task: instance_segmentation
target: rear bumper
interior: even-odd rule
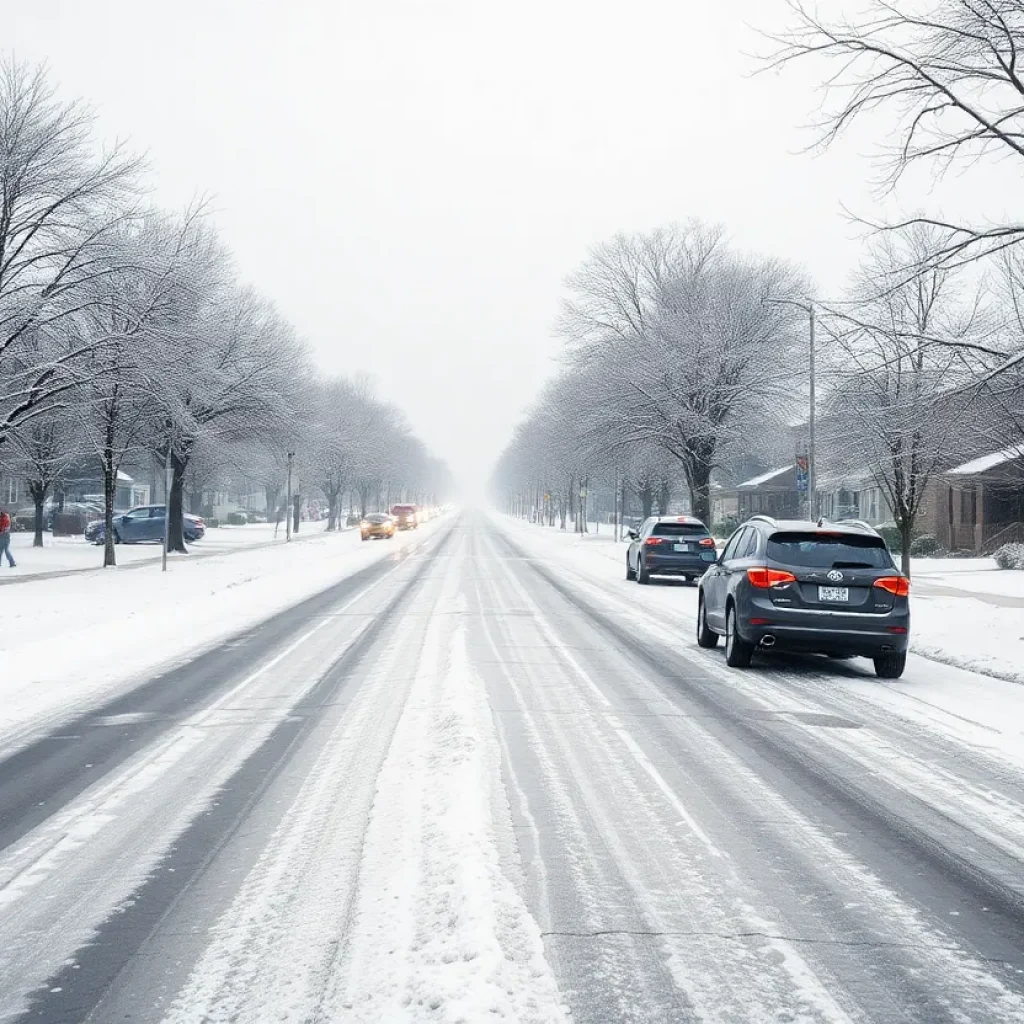
[[[674,556],[644,554],[644,566],[651,575],[684,575],[698,577],[704,574],[713,562],[703,561],[698,557],[686,555]]]
[[[825,610],[803,611],[777,608],[768,600],[753,602],[739,618],[739,634],[749,642],[784,650],[872,657],[889,652],[904,652],[908,649],[910,636],[910,608],[895,608],[887,614],[862,614]]]

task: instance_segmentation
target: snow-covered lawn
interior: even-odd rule
[[[10,753],[38,731],[74,717],[120,691],[281,610],[400,549],[423,542],[441,523],[432,523],[387,542],[363,543],[357,530],[323,534],[300,543],[259,546],[247,551],[229,551],[202,558],[180,557],[162,574],[159,562],[127,571],[98,569],[50,579],[28,580],[0,588],[4,626],[0,634],[0,751]],[[257,528],[245,528],[258,538]]]
[[[1024,684],[1024,572],[997,569],[992,559],[915,559],[912,563],[912,651],[931,660]],[[572,566],[574,570],[609,585],[620,581],[623,588],[632,586],[624,581],[626,542],[615,543],[610,529],[582,536],[501,516],[498,521],[551,558]],[[646,589],[642,601],[664,607],[666,615],[696,616],[695,588],[670,584]],[[996,595],[986,600],[980,595]]]
[[[103,548],[86,542],[82,537],[54,537],[48,533],[44,534],[44,548],[32,548],[33,534],[29,532],[12,533],[12,553],[18,565],[10,570],[5,561],[0,569],[0,581],[51,573],[90,569],[102,566]],[[188,546],[192,555],[208,555],[275,543],[284,543],[285,531],[283,522],[275,535],[275,524],[253,524],[235,527],[227,526],[207,530],[203,539]],[[160,544],[118,544],[116,551],[118,564],[123,566],[158,561],[161,553]],[[298,537],[302,539],[325,532],[326,521],[302,523]]]

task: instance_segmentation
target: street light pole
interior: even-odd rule
[[[809,518],[813,520],[817,519],[818,513],[816,491],[816,462],[815,458],[816,404],[815,308],[813,303],[809,303],[807,309],[809,320],[809,369],[810,373],[809,392],[809,398],[810,406],[809,410],[808,485],[808,501],[810,514]]]
[[[815,336],[816,316],[814,303],[810,301],[806,303],[794,300],[768,297],[763,300],[765,304],[786,305],[794,306],[802,310],[809,316],[809,401],[807,475],[808,496],[807,500],[809,519],[817,519],[815,442],[816,426],[816,354]]]
[[[291,530],[292,518],[292,480],[294,452],[290,451],[287,454],[287,493],[286,516],[286,542],[290,542],[292,529]]]

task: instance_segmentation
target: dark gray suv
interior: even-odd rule
[[[678,576],[688,582],[701,576],[717,558],[714,540],[705,524],[696,517],[685,516],[653,516],[645,520],[639,530],[629,529],[628,534],[631,540],[626,556],[626,579],[647,585],[653,576]]]
[[[697,644],[708,649],[716,646],[720,635],[725,637],[727,665],[747,668],[756,649],[800,651],[839,657],[865,656],[873,659],[877,676],[896,679],[903,674],[909,640],[909,580],[898,571],[881,536],[867,524],[854,521],[781,521],[757,515],[739,527],[730,538],[720,558],[699,581]]]

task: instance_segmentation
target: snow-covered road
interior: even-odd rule
[[[780,657],[739,673],[692,643],[691,589],[638,587],[558,556],[556,546],[500,520],[471,512],[438,524],[422,540],[370,563],[276,620],[178,667],[159,688],[144,679],[0,760],[0,1022],[421,1021],[1021,1022],[1024,1008],[1024,688],[950,669],[917,660],[909,684],[882,685],[851,665]],[[962,709],[949,694],[950,680],[977,686],[982,706]]]

